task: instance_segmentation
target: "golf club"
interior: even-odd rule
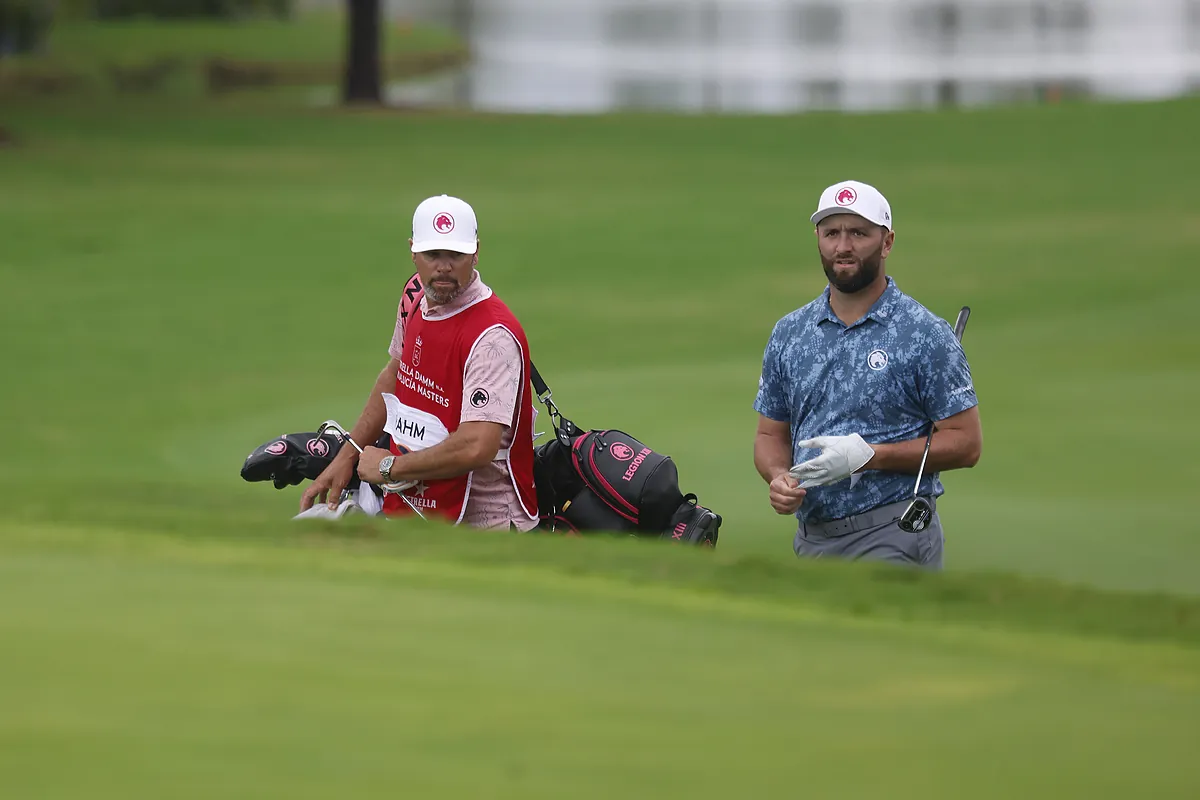
[[[327,430],[332,430],[341,436],[358,451],[361,456],[364,451],[336,421],[331,419],[322,423],[317,432],[317,438],[321,437]],[[424,520],[425,516],[409,497],[401,492],[393,492],[399,495],[402,499],[417,516]],[[384,490],[389,491],[385,485]]]
[[[920,484],[931,444],[935,423],[931,422],[924,446],[924,450],[915,481],[913,499],[900,518],[898,522],[899,529],[909,532],[919,532],[925,529],[932,519],[933,511],[929,501],[924,498],[918,496]],[[970,306],[963,306],[959,313],[954,326],[954,334],[957,340],[961,342],[970,313]]]
[[[327,430],[331,429],[347,441],[362,455],[364,451],[335,420],[326,420],[318,429],[316,435],[319,439]]]

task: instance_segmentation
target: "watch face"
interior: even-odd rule
[[[390,471],[395,459],[395,455],[390,455],[383,458],[380,463],[379,469],[382,477],[386,479],[390,479]]]

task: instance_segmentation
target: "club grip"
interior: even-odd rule
[[[954,326],[954,332],[956,339],[961,342],[971,310],[969,306],[963,306],[959,313]]]

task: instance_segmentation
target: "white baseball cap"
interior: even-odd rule
[[[814,225],[833,215],[847,213],[856,214],[875,224],[883,226],[891,230],[893,226],[890,205],[884,196],[874,187],[858,181],[844,181],[830,186],[824,190],[819,200],[818,209],[810,218]]]
[[[469,204],[458,198],[442,194],[425,200],[419,204],[414,213],[412,225],[412,243],[411,251],[415,253],[433,250],[448,250],[470,254],[476,253],[478,248],[477,223],[475,212]]]

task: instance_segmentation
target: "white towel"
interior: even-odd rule
[[[311,508],[294,516],[293,519],[340,519],[345,516],[360,513],[370,516],[378,516],[382,510],[382,500],[371,489],[368,483],[362,482],[357,489],[343,493],[343,498],[335,509],[330,509],[328,503],[318,503]]]

